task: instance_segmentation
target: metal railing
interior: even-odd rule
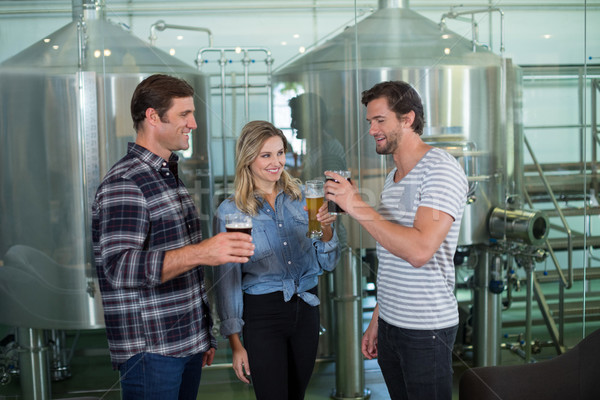
[[[567,222],[565,213],[558,203],[557,198],[542,166],[538,161],[526,136],[524,136],[523,141],[531,157],[532,163],[540,178],[547,195],[546,199],[550,201],[555,209],[549,211],[560,219],[562,225],[552,225],[553,229],[558,230],[566,234],[567,268],[566,277],[551,242],[559,243],[557,240],[546,239],[545,245],[556,271],[556,276],[559,285],[558,300],[558,328],[555,321],[539,281],[535,279],[534,290],[540,311],[559,354],[565,351],[563,340],[564,336],[565,314],[565,297],[564,290],[572,288],[574,279],[573,262],[573,248],[575,242],[579,243],[587,252],[592,248],[594,240],[585,240],[590,236],[584,232],[583,240],[573,240],[574,233]],[[584,142],[583,136],[587,127],[591,128],[591,161],[586,162],[582,154],[579,170],[586,180],[589,176],[591,171],[591,179],[585,187],[591,188],[591,193],[583,193],[583,198],[586,203],[582,209],[584,217],[590,217],[587,212],[591,207],[587,204],[590,200],[594,202],[598,193],[599,186],[597,174],[598,157],[597,148],[600,143],[600,138],[598,134],[597,107],[597,95],[600,90],[600,79],[595,78],[590,80],[591,94],[591,124],[587,125],[584,117],[583,104],[580,103],[580,123],[575,127],[579,128],[583,144]],[[577,73],[573,74],[573,68],[569,68],[569,76],[576,76],[579,83],[578,87],[580,98],[585,93],[586,81],[585,70],[578,69]],[[534,206],[526,188],[524,188],[525,199],[532,208]],[[550,75],[556,77],[562,75],[559,73]],[[545,69],[544,74],[550,71]],[[584,273],[584,279],[587,279]]]

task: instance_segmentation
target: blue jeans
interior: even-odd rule
[[[203,353],[185,357],[170,357],[149,353],[141,353],[134,356],[119,366],[122,396],[122,400],[196,400],[201,376]]]
[[[458,326],[437,330],[413,330],[398,328],[387,323],[380,318],[378,322],[378,362],[392,400],[416,399],[431,400],[452,400],[452,351]]]

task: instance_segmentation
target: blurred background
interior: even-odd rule
[[[287,169],[302,180],[323,176],[323,170],[349,169],[366,199],[375,207],[392,160],[376,154],[360,100],[361,92],[384,80],[407,80],[421,94],[425,108],[424,140],[453,154],[465,169],[469,182],[469,194],[456,256],[456,289],[461,319],[454,351],[456,383],[467,367],[534,363],[561,355],[600,326],[600,257],[596,249],[600,245],[597,166],[600,69],[600,1],[544,1],[346,0],[248,1],[62,0],[30,1],[0,0],[0,399],[119,398],[118,374],[111,370],[99,294],[91,252],[90,205],[100,180],[135,138],[128,106],[136,84],[154,72],[181,76],[194,86],[198,129],[194,132],[190,149],[181,153],[183,178],[200,211],[205,237],[212,234],[212,213],[233,188],[234,144],[244,123],[254,119],[268,120],[284,131],[292,149],[287,156]],[[375,303],[377,263],[374,240],[353,221],[341,216],[339,230],[345,252],[336,270],[320,277],[321,335],[319,357],[307,398],[389,399],[376,361],[363,361],[358,343]],[[220,338],[216,364],[205,371],[199,397],[209,392],[213,398],[253,398],[252,389],[234,379],[228,343],[218,335],[218,318],[214,333]],[[211,269],[207,267],[208,286],[212,283]]]

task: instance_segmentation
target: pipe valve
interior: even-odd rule
[[[506,239],[518,241],[531,245],[541,245],[547,238],[549,231],[549,222],[545,214],[540,211],[532,210],[506,210],[499,208],[494,208],[490,215],[488,222],[488,226],[490,237],[497,239]]]

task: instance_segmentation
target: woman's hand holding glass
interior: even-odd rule
[[[321,231],[321,235],[314,238],[319,238],[321,241],[326,242],[330,240],[333,236],[333,231],[332,224],[337,220],[337,215],[333,215],[329,213],[328,208],[328,204],[326,200],[318,210],[316,215],[316,219],[320,222]],[[308,211],[308,207],[304,206],[305,211]]]
[[[337,220],[337,215],[330,214],[328,210],[328,203],[329,202],[325,201],[318,211],[317,216],[317,220],[321,223],[321,227],[323,232],[323,236],[321,237],[321,241],[328,242],[333,236],[333,229],[332,224]]]

